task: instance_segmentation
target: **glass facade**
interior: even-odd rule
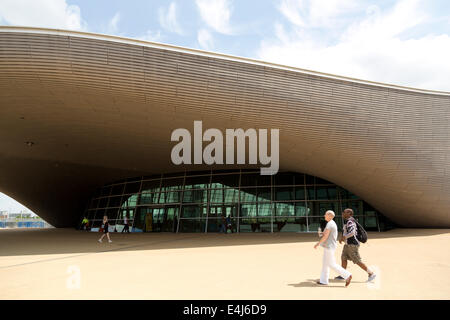
[[[167,174],[129,179],[104,186],[98,190],[91,200],[85,213],[93,228],[100,227],[103,216],[107,215],[112,229],[119,232],[123,229],[124,217],[128,217],[131,232],[220,232],[224,221],[232,225],[226,232],[317,232],[318,227],[324,224],[323,214],[330,209],[336,213],[335,221],[342,229],[342,211],[346,208],[352,208],[356,219],[369,231],[383,231],[393,227],[392,223],[359,197],[336,185],[320,178],[300,173],[282,172],[272,176],[261,176],[259,170],[189,172],[174,174]]]

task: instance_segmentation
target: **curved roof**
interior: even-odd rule
[[[444,95],[450,95],[450,92],[434,90],[430,90],[398,85],[365,80],[349,77],[309,70],[260,60],[230,55],[214,52],[202,50],[149,41],[122,37],[118,36],[87,32],[45,28],[10,26],[0,26],[0,31],[36,33],[66,36],[79,36],[85,38],[117,42],[125,44],[129,44],[161,49],[204,56],[206,57],[217,58],[231,61],[242,62],[284,70],[300,72],[306,74],[316,75],[326,77],[331,79],[351,81],[356,83],[369,84],[375,85],[388,88],[401,89],[416,92]]]
[[[280,169],[308,173],[336,183],[358,195],[394,221],[405,226],[432,226],[449,227],[450,187],[450,93],[409,88],[341,77],[247,59],[124,38],[68,31],[32,28],[0,27],[0,186],[0,190],[26,205],[55,226],[68,226],[78,219],[93,189],[107,182],[133,176],[173,171],[205,169],[205,166],[173,166],[170,161],[170,134],[174,128],[192,128],[194,120],[203,120],[203,128],[280,128]]]

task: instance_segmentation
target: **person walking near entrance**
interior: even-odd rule
[[[121,233],[125,232],[128,233],[129,233],[128,215],[127,213],[124,218],[124,228],[123,228]]]
[[[224,215],[222,213],[221,218],[221,222],[220,229],[219,233],[223,233],[222,232],[226,234],[227,230],[226,225],[226,220]]]
[[[82,230],[89,231],[89,221],[85,216],[82,221]]]
[[[345,222],[343,229],[343,234],[339,241],[341,244],[344,240],[345,242],[341,257],[342,266],[345,270],[347,267],[347,261],[350,260],[355,264],[356,264],[368,273],[368,282],[375,279],[376,275],[373,271],[369,270],[367,266],[363,263],[359,254],[359,249],[360,243],[357,238],[357,225],[355,220],[353,216],[353,210],[349,208],[344,210],[342,215]],[[344,280],[339,276],[334,279]]]
[[[329,282],[329,269],[331,268],[341,275],[346,281],[345,286],[346,287],[350,284],[352,277],[351,273],[340,266],[336,263],[334,254],[336,249],[337,235],[338,232],[336,223],[334,221],[335,214],[332,210],[328,210],[325,214],[324,217],[327,222],[325,229],[321,238],[319,242],[315,244],[314,249],[316,249],[319,245],[324,248],[323,263],[320,279],[316,284],[323,285],[327,285]]]
[[[231,215],[228,215],[226,219],[226,231],[227,233],[229,228],[230,229],[232,234],[233,232],[232,223],[231,219]]]
[[[113,241],[110,239],[109,230],[109,225],[107,216],[105,215],[103,218],[102,227],[103,225],[103,234],[99,240],[97,241],[101,243],[102,243],[102,240],[105,236],[106,235],[108,239],[109,244],[110,243]]]

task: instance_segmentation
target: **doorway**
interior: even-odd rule
[[[177,232],[178,221],[179,217],[179,206],[159,206],[155,207],[148,207],[146,211],[146,225],[145,232]]]

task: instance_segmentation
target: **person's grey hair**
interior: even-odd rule
[[[335,215],[334,211],[330,210],[329,210],[325,212],[327,213],[325,214],[331,215],[334,219]]]

